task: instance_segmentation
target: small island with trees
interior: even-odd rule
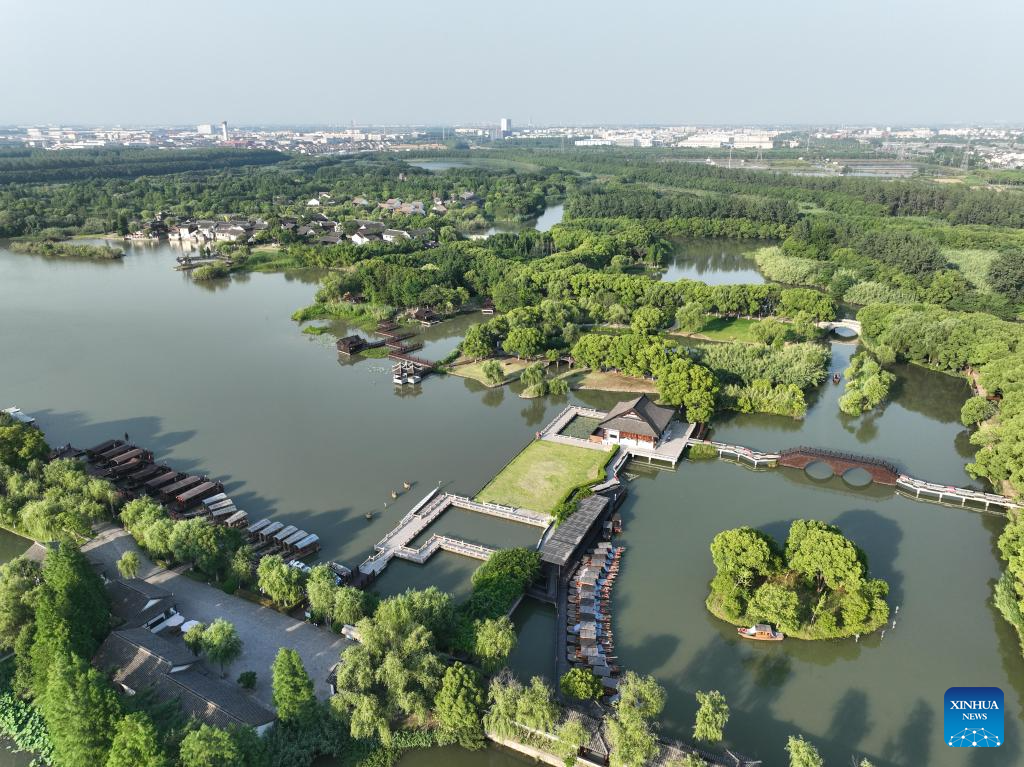
[[[834,526],[815,520],[796,520],[791,525],[784,552],[766,533],[746,527],[723,531],[714,537],[710,547],[717,574],[711,582],[706,606],[713,615],[735,625],[770,623],[790,637],[812,640],[849,637],[877,630],[887,623],[889,611],[885,598],[890,588],[884,580],[869,578],[866,554]]]

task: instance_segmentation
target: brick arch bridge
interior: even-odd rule
[[[868,472],[875,483],[894,486],[900,473],[896,466],[890,462],[881,459],[825,449],[808,447],[796,447],[781,451],[778,465],[794,468],[805,469],[810,463],[819,462],[827,464],[836,476],[841,476],[852,468],[862,468]]]

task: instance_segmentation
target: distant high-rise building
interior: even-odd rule
[[[511,118],[500,118],[500,137],[506,137],[512,134],[512,122]]]
[[[207,136],[213,135],[214,130],[212,124],[201,124],[197,126],[197,134]]]
[[[220,127],[221,137],[222,141],[228,141],[228,130],[226,121],[221,121]]]

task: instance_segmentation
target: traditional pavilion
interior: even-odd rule
[[[590,440],[605,444],[653,448],[660,442],[675,414],[674,409],[654,404],[645,393],[636,398],[621,402],[614,406],[596,428]]]

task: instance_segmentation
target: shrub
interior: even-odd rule
[[[719,456],[717,450],[713,445],[704,443],[698,443],[696,444],[691,444],[688,449],[687,456],[693,460],[702,460],[715,459]]]
[[[244,689],[251,690],[255,688],[257,681],[257,672],[249,670],[241,673],[237,680],[238,684]]]

